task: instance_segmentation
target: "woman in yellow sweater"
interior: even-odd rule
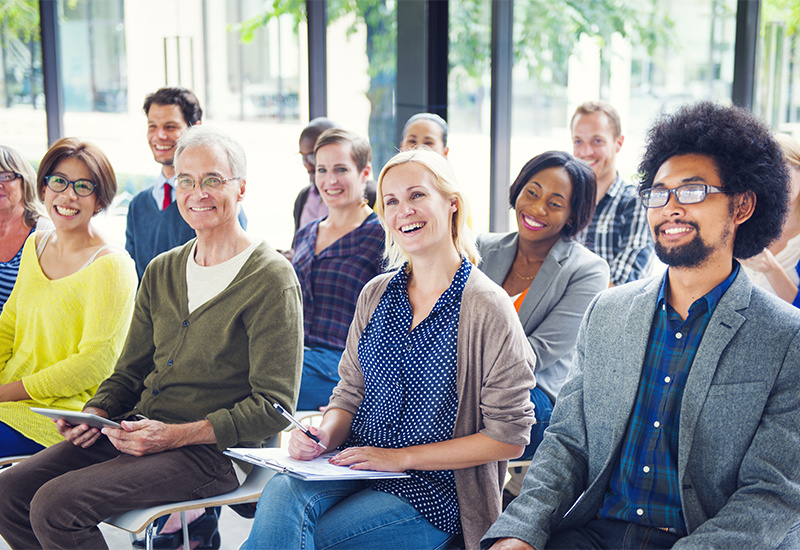
[[[125,251],[113,245],[92,227],[91,218],[110,204],[116,192],[116,179],[109,161],[96,146],[73,138],[62,138],[44,155],[37,174],[37,191],[55,227],[51,232],[35,232],[24,244],[18,280],[0,316],[0,456],[31,454],[62,439],[52,421],[28,410],[33,406],[79,411],[113,369],[129,328],[137,283],[134,263]]]

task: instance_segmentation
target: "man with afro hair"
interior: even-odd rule
[[[745,110],[702,101],[661,117],[649,132],[640,171],[640,193],[659,259],[669,267],[664,275],[601,292],[587,310],[578,339],[578,357],[553,412],[550,425],[530,467],[521,492],[485,536],[481,547],[494,549],[653,548],[800,548],[800,391],[800,312],[751,284],[737,261],[755,255],[779,235],[787,209],[789,179],[779,147],[766,126]]]

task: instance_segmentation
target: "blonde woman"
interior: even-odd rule
[[[742,262],[748,275],[754,284],[772,292],[785,301],[792,304],[796,307],[800,307],[800,295],[797,288],[800,283],[800,143],[788,134],[779,134],[775,136],[781,148],[790,174],[790,197],[789,212],[781,236],[761,253]]]
[[[455,536],[462,535],[467,548],[477,548],[479,540],[500,513],[500,494],[508,460],[521,455],[534,417],[528,390],[534,386],[534,356],[506,294],[475,267],[480,258],[466,223],[469,209],[446,159],[427,149],[400,153],[386,164],[378,181],[377,213],[386,231],[386,258],[393,271],[370,280],[361,294],[339,369],[341,377],[319,428],[310,428],[328,449],[340,449],[330,462],[354,469],[407,472],[410,478],[376,481],[304,482],[285,475],[275,475],[263,492],[246,548],[327,548],[341,543],[348,548],[399,548],[445,548]],[[323,449],[297,430],[288,444],[292,457],[305,460],[318,456]]]

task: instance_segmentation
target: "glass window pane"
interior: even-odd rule
[[[327,80],[328,116],[343,127],[369,138],[373,153],[373,169],[375,179],[385,163],[396,153],[395,132],[395,102],[397,63],[397,22],[396,3],[391,0],[370,0],[362,2],[349,2],[342,0],[330,0],[328,8],[327,46]]]
[[[775,128],[780,131],[792,134],[796,137],[800,137],[800,58],[800,47],[798,47],[798,13],[788,4],[772,2],[763,2],[762,6],[757,65],[757,81],[755,106],[754,111]]]
[[[584,101],[602,99],[610,102],[620,113],[625,142],[615,161],[622,178],[631,181],[635,174],[644,135],[657,113],[672,110],[683,103],[703,99],[730,103],[736,18],[736,0],[673,0],[658,3],[640,2],[621,6],[610,2],[607,11],[603,6],[605,0],[585,4],[586,13],[573,13],[565,4],[549,3],[545,13],[535,12],[544,6],[532,0],[516,0],[514,37],[517,57],[513,73],[512,138],[512,179],[525,162],[537,154],[552,149],[572,151],[569,123],[575,108]],[[623,17],[603,19],[602,13],[618,13],[619,9],[631,10]],[[674,14],[680,14],[680,21],[674,21]],[[582,18],[593,25],[581,25]],[[617,29],[620,19],[626,26]]]
[[[152,184],[162,167],[155,162],[146,138],[146,117],[141,109],[146,95],[164,86],[185,86],[196,93],[204,110],[203,122],[220,127],[244,144],[249,163],[247,195],[243,204],[249,220],[248,230],[278,247],[287,247],[293,238],[292,207],[296,193],[302,186],[305,172],[295,156],[302,118],[307,118],[307,97],[306,28],[303,12],[290,12],[258,22],[273,6],[261,0],[61,0],[62,77],[65,100],[64,133],[94,142],[107,154],[117,173],[120,207],[109,216],[100,216],[97,221],[117,242],[124,242],[126,199]],[[34,148],[33,158],[40,159],[46,149],[46,131],[42,115],[39,145]],[[249,41],[241,38],[239,25],[255,21]],[[293,179],[300,180],[297,187],[282,184]]]
[[[487,232],[489,227],[490,181],[490,115],[491,49],[491,0],[454,0],[449,2],[449,55],[448,92],[448,143],[450,150],[448,157],[459,181],[471,204],[472,210],[472,227],[475,233]]]
[[[39,36],[39,13],[38,0],[17,1],[18,9],[6,11],[0,18],[0,143],[15,148],[36,167],[43,151],[47,146],[47,134],[44,104],[41,47]]]

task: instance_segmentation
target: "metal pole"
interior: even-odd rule
[[[513,66],[512,34],[513,28],[513,0],[495,0],[492,4],[491,65],[491,108],[490,137],[491,141],[490,214],[490,231],[495,232],[507,231],[509,226],[508,219],[507,191],[510,181],[510,154],[512,85],[511,74]]]
[[[752,111],[754,106],[754,93],[756,77],[756,56],[760,22],[761,0],[737,0],[737,17],[734,62],[734,73],[732,87],[732,100],[734,104],[748,110]]]
[[[309,96],[309,115],[310,119],[327,115],[326,34],[327,21],[326,8],[327,0],[306,0],[306,7],[308,26]]]
[[[64,135],[63,114],[64,108],[62,87],[61,82],[60,51],[58,17],[58,3],[53,0],[39,0],[40,18],[40,27],[46,116],[47,122],[48,143],[49,147]]]

